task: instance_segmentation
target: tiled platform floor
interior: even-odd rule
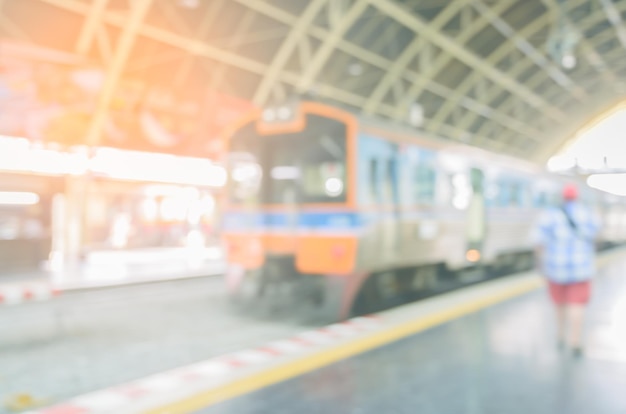
[[[555,323],[553,311],[545,291],[536,291],[391,344],[258,391],[201,410],[197,414],[311,414],[315,413],[334,414],[400,414],[471,414],[475,413],[538,414],[611,414],[626,413],[626,259],[622,256],[602,269],[596,281],[586,327],[586,355],[580,360],[558,351],[554,337]]]

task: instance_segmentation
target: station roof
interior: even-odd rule
[[[17,39],[83,56],[106,65],[114,61],[124,39],[130,41],[132,53],[122,63],[122,72],[181,89],[213,88],[263,106],[296,96],[313,96],[369,115],[409,123],[439,137],[541,162],[554,153],[564,141],[593,116],[619,101],[626,92],[626,0],[145,0],[5,0],[1,2],[0,25],[2,39]],[[138,25],[132,25],[133,13]]]

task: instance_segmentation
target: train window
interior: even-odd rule
[[[498,188],[498,193],[497,202],[493,204],[503,207],[522,207],[527,205],[528,195],[527,193],[528,189],[526,184],[508,179],[503,179],[497,184]]]
[[[261,184],[257,196],[263,204],[338,202],[345,202],[347,198],[347,175],[346,160],[347,154],[346,127],[344,123],[317,115],[306,115],[306,127],[303,131],[293,133],[259,136],[253,123],[241,129],[231,140],[231,151],[246,154],[261,167]]]
[[[488,181],[484,183],[484,193],[486,201],[486,205],[490,207],[497,206],[499,202],[498,196],[499,198],[499,186],[492,181]]]
[[[265,157],[265,153],[257,140],[248,138],[256,135],[254,123],[249,123],[239,131],[230,143],[229,176],[230,181],[228,188],[231,200],[240,203],[249,203],[254,204],[258,202],[262,186],[263,169],[262,165]]]
[[[524,202],[523,197],[523,188],[521,184],[516,182],[514,182],[510,184],[510,205],[512,206],[519,207],[523,206]]]
[[[432,203],[435,197],[436,181],[436,174],[431,165],[420,163],[415,170],[415,198],[418,203]]]
[[[508,207],[511,203],[511,192],[510,183],[506,181],[498,181],[498,199],[496,204],[500,207]]]
[[[534,206],[537,208],[543,208],[547,206],[548,204],[548,196],[546,192],[541,190],[535,194],[534,202]]]
[[[398,181],[395,158],[387,160],[387,165],[384,184],[384,202],[394,204],[394,205],[398,203],[398,193],[397,189]]]
[[[380,196],[378,181],[378,159],[371,159],[369,167],[369,187],[370,191],[371,201],[375,203],[379,200],[379,194]]]

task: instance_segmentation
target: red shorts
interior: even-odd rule
[[[549,281],[549,288],[550,294],[553,300],[557,305],[570,304],[586,304],[589,302],[590,294],[590,282],[588,281],[570,284],[559,284]]]

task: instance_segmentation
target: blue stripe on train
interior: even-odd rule
[[[225,213],[223,220],[223,224],[224,230],[236,231],[239,230],[257,230],[271,228],[285,228],[292,227],[328,230],[357,230],[364,226],[366,220],[362,214],[351,212],[314,213],[308,212],[300,212],[292,218],[288,213],[239,213]]]
[[[360,230],[369,225],[387,219],[391,219],[400,217],[405,220],[430,219],[452,221],[465,221],[465,212],[435,211],[413,211],[400,213],[362,212],[299,212],[292,218],[288,213],[282,212],[269,213],[255,212],[237,212],[225,213],[223,220],[223,229],[227,231],[254,231],[271,229],[278,230],[296,227],[301,229],[322,230],[342,230],[355,231]],[[522,221],[531,217],[527,212],[520,212],[516,214],[509,212],[502,212],[498,214],[491,214],[487,221],[491,224]]]
[[[407,219],[442,218],[442,213],[422,212],[403,213],[359,212],[298,212],[293,218],[287,213],[233,212],[225,214],[223,220],[223,229],[229,231],[250,231],[266,229],[284,229],[292,227],[320,230],[359,230],[371,224],[387,219],[396,219],[400,217]],[[456,217],[462,219],[463,215],[455,214]]]

